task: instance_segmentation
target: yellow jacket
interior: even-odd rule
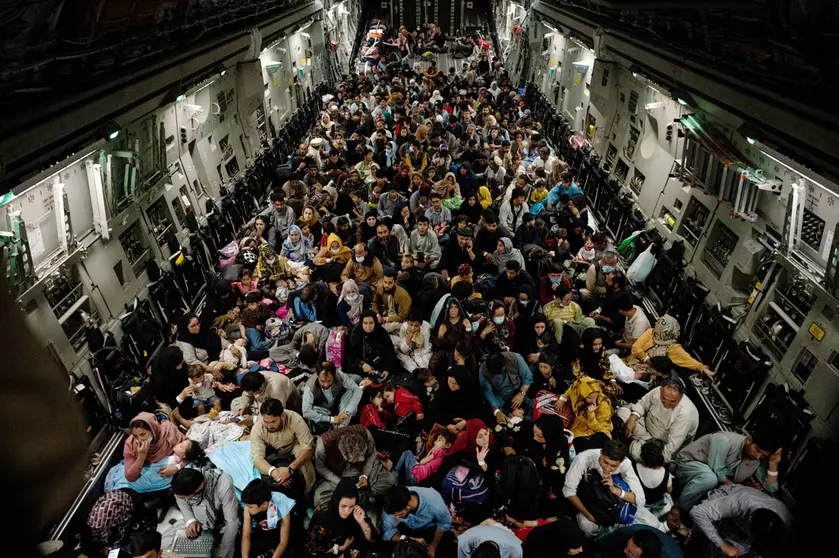
[[[667,356],[672,363],[677,366],[700,372],[706,368],[704,364],[690,356],[681,345],[677,343],[673,343],[667,347]],[[642,361],[646,358],[648,350],[654,346],[653,336],[654,328],[650,328],[643,333],[635,342],[632,347],[632,356]]]
[[[590,377],[581,374],[572,384],[564,394],[564,398],[570,403],[575,417],[570,429],[575,437],[587,437],[602,431],[611,437],[612,425],[612,406],[608,397],[602,393],[600,382]],[[586,405],[585,398],[594,391],[599,392],[595,410],[590,413],[585,410]]]

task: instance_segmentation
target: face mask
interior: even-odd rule
[[[363,263],[364,261],[364,257],[360,257],[356,256],[355,259],[356,262],[359,263]]]
[[[496,325],[500,325],[504,323],[505,319],[504,317],[493,317],[493,321]]]
[[[612,266],[603,266],[602,269],[604,273],[611,273],[613,272],[615,268]]]
[[[357,299],[359,295],[349,295],[344,298],[349,302],[353,302]]]
[[[339,248],[332,248],[331,251],[333,254],[337,254],[342,250]]]
[[[561,282],[563,280],[560,278],[558,279],[550,278],[549,279],[552,284],[556,284]]]
[[[529,300],[521,300],[518,302],[520,302],[522,306],[527,307]]]
[[[274,258],[266,258],[266,262],[269,264],[273,264],[274,263],[276,259]]]

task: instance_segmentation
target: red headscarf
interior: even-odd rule
[[[489,446],[491,446],[493,441],[492,432],[481,419],[472,419],[467,421],[465,432],[460,433],[449,451],[449,455],[463,451],[465,451],[470,454],[474,454],[477,448],[476,439],[479,431],[483,429],[488,431],[489,435]]]

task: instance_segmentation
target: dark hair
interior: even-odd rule
[[[644,464],[649,467],[654,468],[662,467],[665,463],[663,454],[663,450],[659,441],[653,439],[646,442],[641,446],[640,455],[641,459]]]
[[[420,383],[423,383],[433,376],[432,372],[428,368],[420,367],[415,369],[412,373],[413,379]]]
[[[685,394],[685,387],[683,383],[679,379],[673,378],[666,378],[658,385],[662,389],[666,387],[676,390],[681,394]]]
[[[455,351],[465,357],[469,357],[472,353],[472,346],[469,342],[465,341],[459,341],[455,347]]]
[[[255,371],[253,372],[249,372],[245,374],[240,381],[240,387],[247,392],[252,392],[261,388],[266,383],[265,377],[259,372]]]
[[[255,303],[259,303],[262,297],[260,293],[256,291],[252,291],[247,294],[244,301],[248,304]]]
[[[511,199],[514,199],[520,197],[524,197],[525,193],[523,189],[517,187],[515,188],[514,188],[512,192]]]
[[[196,493],[205,480],[203,473],[198,469],[190,468],[186,468],[177,472],[172,479],[171,487],[175,495],[184,496],[189,496]]]
[[[274,202],[285,202],[285,197],[283,193],[275,191],[271,196],[271,201]]]
[[[751,435],[752,442],[756,444],[761,450],[771,453],[773,453],[783,446],[779,436],[767,427],[764,428]]]
[[[473,294],[474,290],[473,285],[466,281],[459,281],[453,285],[451,291],[451,295],[455,298],[462,301],[466,300]]]
[[[634,532],[630,539],[642,552],[642,558],[660,558],[662,551],[662,544],[656,532],[651,528],[643,528]]]
[[[482,542],[472,551],[471,556],[473,558],[500,558],[501,554],[498,544],[491,540],[487,540]]]
[[[150,552],[160,552],[162,548],[162,535],[158,532],[154,530],[148,530],[136,533],[132,539],[132,553],[135,557],[144,555]]]
[[[135,428],[139,428],[151,431],[150,425],[144,421],[139,419],[135,419],[130,422],[129,426],[129,430],[133,430]]]
[[[304,302],[308,304],[314,297],[315,293],[314,288],[310,285],[306,285],[300,290],[299,295],[300,299]]]
[[[398,387],[393,384],[394,383],[388,382],[382,386],[382,394],[386,393],[395,392],[397,388]]]
[[[406,486],[393,486],[388,492],[385,498],[384,509],[385,513],[392,514],[405,510],[409,504],[411,495]]]
[[[561,299],[567,295],[572,292],[570,288],[562,282],[560,282],[554,291],[557,299]]]
[[[491,208],[487,208],[482,211],[481,216],[486,224],[498,224],[498,220],[496,214]]]
[[[434,191],[433,190],[429,196],[429,199],[433,200],[434,199],[442,199],[442,197],[438,192]]]
[[[612,273],[612,278],[611,280],[613,285],[619,286],[621,290],[626,289],[626,278],[624,272],[619,270],[617,270]]]
[[[199,443],[193,440],[188,440],[191,442],[185,452],[185,457],[187,461],[194,463],[203,461],[206,457],[204,452]]]
[[[188,367],[188,378],[203,378],[205,371],[201,365],[197,364],[193,364]]]
[[[261,416],[266,416],[279,417],[283,415],[285,409],[283,404],[280,400],[272,398],[267,398],[263,403],[260,409]]]
[[[504,366],[504,356],[500,353],[496,352],[491,354],[487,357],[486,364],[486,368],[487,372],[494,375],[502,373]]]
[[[334,364],[328,361],[322,361],[321,364],[320,370],[318,371],[318,375],[325,373],[334,377],[336,374],[336,368]]]
[[[417,322],[421,323],[424,321],[422,316],[419,314],[415,312],[409,312],[409,314],[406,321],[409,322]]]
[[[307,343],[302,346],[298,355],[298,359],[301,364],[311,367],[317,362],[318,355],[316,350],[310,345]]]
[[[629,311],[633,309],[634,305],[634,299],[630,292],[622,292],[617,296],[615,303],[618,309],[622,311]]]
[[[521,264],[517,261],[515,260],[511,260],[507,262],[505,266],[507,270],[516,271],[517,271],[521,270]]]
[[[524,213],[526,214],[522,217],[522,221],[525,223],[533,221],[536,221],[536,217],[531,213]]]
[[[622,442],[615,440],[608,440],[605,444],[601,451],[603,455],[609,459],[616,461],[621,462],[627,457],[628,451],[627,446]]]
[[[416,218],[416,222],[419,224],[420,223],[424,223],[429,224],[430,222],[430,220],[425,215],[421,215]]]
[[[456,440],[458,436],[458,435],[451,432],[447,430],[443,430],[445,431],[440,432],[438,436],[444,438],[448,444],[453,444]]]
[[[271,488],[266,482],[261,479],[254,479],[242,490],[241,499],[242,504],[256,505],[260,505],[271,500]]]
[[[394,267],[389,266],[384,269],[383,276],[386,277],[393,278],[395,279],[398,275],[397,269]]]

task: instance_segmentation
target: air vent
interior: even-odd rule
[[[819,250],[825,226],[825,221],[809,210],[805,208],[804,211],[801,229],[801,236],[802,240],[815,250]]]
[[[637,91],[634,90],[630,92],[628,106],[628,110],[632,115],[636,114],[639,99],[639,95]]]

